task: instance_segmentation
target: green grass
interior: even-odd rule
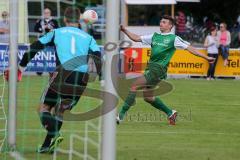
[[[176,88],[169,95],[162,96],[162,100],[171,107],[179,111],[179,117],[176,126],[168,126],[165,115],[144,102],[142,99],[138,98],[137,103],[129,112],[125,122],[117,127],[117,160],[212,160],[238,160],[240,156],[239,150],[240,146],[240,111],[240,101],[239,97],[240,81],[234,80],[218,80],[214,81],[198,80],[167,80]],[[17,114],[18,118],[17,127],[17,147],[19,151],[26,159],[35,160],[48,160],[52,159],[52,155],[41,155],[35,153],[37,145],[41,143],[46,133],[40,124],[36,109],[39,103],[39,98],[47,82],[47,77],[41,77],[29,76],[24,78],[22,82],[18,83],[18,99]],[[80,135],[84,135],[84,122],[65,122],[62,129],[65,139],[61,145],[63,149],[69,149],[69,136],[72,131]],[[81,112],[91,109],[89,108],[101,102],[99,100],[84,97],[76,107],[73,112]],[[83,151],[83,143],[76,140],[73,147],[78,151]],[[7,153],[0,153],[0,160],[11,159]],[[62,160],[68,159],[68,155],[60,153],[57,159]],[[95,140],[97,137],[97,133],[90,131],[89,136]],[[89,151],[96,157],[96,149],[91,145]],[[88,86],[97,88],[100,84],[91,82]],[[5,93],[5,107],[7,104],[7,93]],[[79,159],[76,156],[72,159]]]

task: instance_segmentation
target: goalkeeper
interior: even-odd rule
[[[65,10],[64,16],[64,20],[66,27],[59,28],[52,31],[40,38],[37,41],[30,45],[30,52],[26,53],[23,57],[19,64],[19,70],[23,71],[26,66],[31,59],[35,56],[37,52],[43,49],[45,45],[51,44],[52,41],[56,48],[57,65],[57,69],[53,76],[50,80],[49,84],[43,93],[41,99],[41,103],[38,110],[40,118],[41,123],[47,131],[46,137],[42,145],[38,148],[37,152],[42,153],[52,153],[56,147],[64,138],[58,133],[62,125],[63,113],[65,110],[69,110],[76,105],[79,100],[81,95],[86,87],[88,80],[88,67],[87,63],[88,59],[87,57],[90,52],[95,55],[94,59],[97,69],[98,74],[100,74],[101,68],[101,56],[100,49],[96,42],[94,38],[85,32],[78,28],[78,24],[80,15],[80,10],[77,8],[70,7]],[[66,93],[57,89],[63,88],[67,83],[67,86],[71,85],[73,89],[70,95],[69,90]],[[55,108],[58,112],[54,115],[50,112],[52,108]],[[62,79],[65,81],[61,84]],[[79,91],[79,87],[81,88]]]
[[[171,30],[174,25],[174,19],[167,15],[162,17],[160,24],[160,33],[155,33],[151,35],[141,36],[135,34],[130,32],[123,26],[120,27],[120,30],[128,36],[132,40],[136,42],[141,42],[146,44],[151,45],[151,54],[149,62],[143,76],[138,78],[131,86],[130,92],[125,100],[117,117],[117,122],[118,124],[123,120],[126,113],[135,102],[136,93],[137,89],[141,88],[145,89],[144,93],[144,100],[151,105],[157,109],[162,111],[168,116],[169,124],[171,125],[175,125],[177,115],[177,111],[171,109],[166,105],[162,102],[160,98],[154,96],[153,90],[147,90],[147,89],[155,86],[163,79],[167,78],[167,70],[168,64],[176,49],[176,48],[185,49],[191,53],[195,55],[203,58],[207,60],[211,63],[213,63],[215,59],[211,57],[208,57],[200,53],[187,42],[182,40],[182,39],[171,32]]]

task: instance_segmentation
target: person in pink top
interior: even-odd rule
[[[227,27],[226,23],[221,23],[220,26],[220,31],[219,29],[218,34],[219,48],[221,53],[224,60],[224,66],[227,66],[228,64],[229,49],[231,41],[231,37],[230,33],[227,29]]]

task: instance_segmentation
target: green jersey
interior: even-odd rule
[[[160,33],[154,33],[153,35],[143,36],[141,38],[143,43],[145,43],[151,45],[151,54],[150,58],[149,63],[156,63],[161,66],[163,67],[167,66],[172,57],[175,52],[176,48],[186,49],[189,45],[189,43],[185,41],[184,41],[179,37],[174,34],[170,33],[164,33],[166,34]]]
[[[141,36],[141,39],[143,43],[151,45],[151,55],[146,69],[145,70],[145,76],[148,81],[153,81],[157,82],[160,79],[165,79],[167,74],[167,67],[172,57],[176,50],[176,48],[185,49],[189,46],[189,42],[184,41],[179,37],[172,33],[153,33],[155,34],[145,36]]]

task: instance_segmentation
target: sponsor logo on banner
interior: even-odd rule
[[[26,70],[26,71],[33,72],[51,72],[55,71],[56,67],[56,62],[55,51],[54,47],[46,47],[46,48],[36,54],[28,64]],[[2,71],[8,68],[9,62],[9,46],[4,44],[0,44],[0,71]],[[17,52],[18,58],[18,62],[22,59],[24,54],[29,50],[29,44],[18,45],[18,54]],[[104,54],[104,50],[103,47],[100,47],[102,55]],[[137,55],[132,55],[135,56]]]
[[[179,75],[206,76],[209,66],[209,62],[204,59],[191,54],[188,51],[184,50],[176,50],[169,64],[168,70],[168,74],[175,75]],[[230,49],[229,54],[228,65],[226,66],[223,65],[223,59],[221,55],[219,55],[217,62],[215,73],[216,76],[234,77],[239,76],[240,76],[240,50],[238,49]],[[134,50],[138,52],[139,56],[137,60],[133,61],[131,65],[133,65],[134,66],[136,62],[140,63],[141,62],[142,63],[141,68],[141,72],[143,72],[147,65],[151,54],[151,49],[149,48],[136,48],[132,49],[128,49],[124,51],[124,53],[125,57],[130,57],[131,51]],[[129,58],[125,59],[125,74],[126,73],[131,72],[126,69],[129,65]],[[203,54],[207,55],[207,54],[206,50],[202,49],[198,50]],[[132,72],[134,72],[134,70],[131,71]]]
[[[141,72],[142,70],[142,49],[140,48],[128,48],[130,49],[126,49],[124,52],[125,57],[124,58],[124,71],[125,73],[132,72]]]
[[[223,58],[220,56],[219,55],[218,62],[218,63],[216,67],[215,75],[218,76],[232,76],[237,77],[235,76],[240,76],[240,50],[238,49],[230,49],[229,54],[228,61],[228,65],[225,67],[224,68],[223,62]]]
[[[193,75],[197,75],[202,76],[207,74],[207,71],[209,66],[208,62],[204,59],[191,54],[188,51],[184,50],[176,50],[170,62],[169,61],[168,74],[174,74]],[[200,50],[200,52],[206,55],[206,53],[204,50]]]
[[[55,53],[55,49],[52,47],[46,47],[45,49],[37,53],[29,63],[28,63],[26,71],[37,72],[35,71],[44,72],[51,72],[55,70],[56,65],[55,61],[56,61]],[[4,70],[8,67],[9,63],[9,46],[7,45],[0,45],[0,70]],[[25,44],[27,45],[19,45],[18,47],[18,51],[17,55],[18,57],[18,61],[20,61],[25,53],[28,51],[29,47],[29,45]],[[10,53],[13,54],[15,53]]]

